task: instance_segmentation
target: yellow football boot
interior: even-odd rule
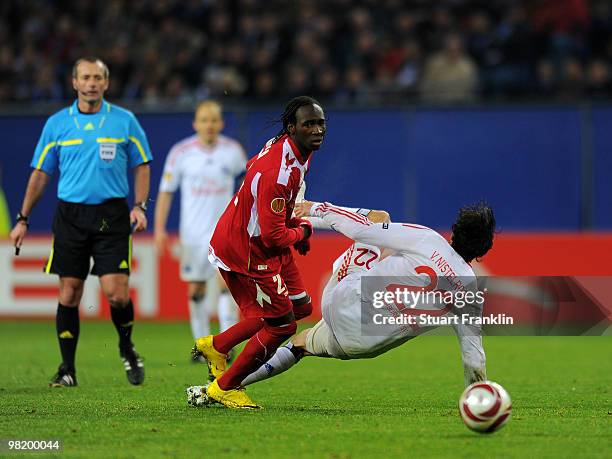
[[[206,361],[209,371],[209,380],[212,381],[216,378],[220,377],[225,371],[227,366],[227,355],[221,353],[214,349],[213,344],[213,335],[209,335],[197,339],[192,350],[192,357],[194,358],[203,357]]]
[[[206,388],[206,394],[210,400],[213,400],[229,408],[236,409],[262,409],[262,407],[256,404],[246,393],[245,388],[237,389],[233,389],[225,391],[220,388],[216,379]]]

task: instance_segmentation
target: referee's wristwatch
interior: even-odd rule
[[[145,213],[147,212],[147,208],[146,201],[140,201],[142,202],[135,203],[134,208],[139,208]]]
[[[26,225],[26,228],[29,228],[29,217],[24,215],[20,212],[19,212],[16,217],[16,222],[19,223],[21,222]]]

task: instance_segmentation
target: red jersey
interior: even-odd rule
[[[309,160],[303,160],[297,147],[287,135],[283,135],[278,141],[269,140],[259,154],[247,163],[247,172],[243,183],[217,223],[215,230],[210,243],[209,259],[213,264],[222,269],[260,278],[273,276],[279,273],[284,257],[292,257],[290,247],[304,238],[304,228],[288,228],[287,223],[292,215],[297,195],[309,165]]]

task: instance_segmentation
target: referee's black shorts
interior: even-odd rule
[[[53,246],[48,260],[45,266],[45,272],[57,274],[62,277],[73,277],[85,279],[90,271],[91,257],[94,262],[91,273],[99,276],[114,273],[130,274],[132,247],[129,208],[126,200],[121,198],[108,200],[98,205],[87,205],[60,201],[53,222]]]

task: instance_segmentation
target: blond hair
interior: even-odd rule
[[[205,108],[213,109],[218,111],[221,116],[222,112],[222,108],[221,104],[214,100],[210,99],[206,99],[199,102],[196,107],[195,113],[197,113],[200,109]]]

